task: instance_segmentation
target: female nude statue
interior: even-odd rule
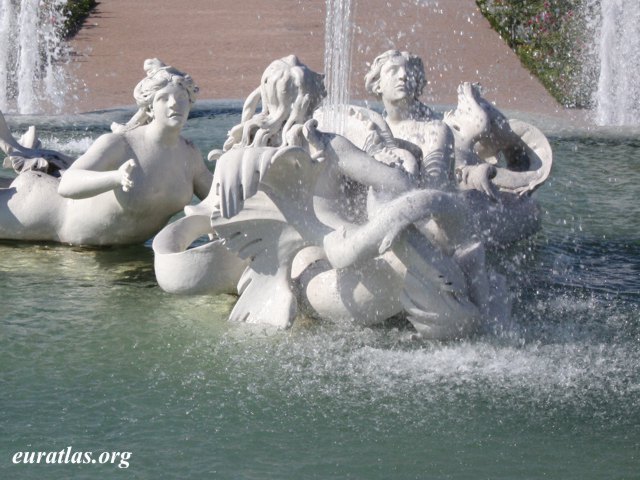
[[[423,159],[437,157],[453,166],[455,153],[455,166],[459,168],[470,164],[469,154],[472,149],[472,143],[488,128],[488,117],[479,107],[475,113],[471,108],[472,104],[464,112],[467,124],[472,124],[474,131],[458,129],[450,129],[446,122],[437,118],[432,109],[420,101],[420,97],[426,84],[424,65],[419,57],[408,52],[390,50],[375,58],[369,71],[365,77],[365,86],[367,91],[382,101],[385,111],[385,119],[395,138],[416,144],[420,148]],[[494,188],[490,181],[491,176],[495,173],[491,165],[478,161],[478,167],[466,176],[467,182],[461,183],[463,188],[475,188],[494,198]],[[463,84],[466,93],[470,93],[471,84]]]
[[[0,239],[36,241],[51,241],[81,245],[118,245],[144,242],[158,232],[172,216],[191,202],[194,193],[202,199],[208,193],[212,177],[197,148],[180,135],[195,99],[197,88],[190,76],[155,59],[145,60],[144,67],[147,75],[133,90],[139,110],[126,125],[112,125],[114,132],[100,136],[59,178],[41,171],[29,170],[21,172],[8,188],[0,189]],[[26,148],[7,136],[4,128],[4,137],[0,145],[12,155],[36,156],[43,151]]]
[[[479,86],[467,82],[458,87],[458,106],[439,120],[431,109],[419,100],[426,82],[423,64],[419,57],[407,52],[390,50],[375,58],[365,78],[365,88],[382,102],[385,110],[384,119],[399,145],[409,149],[417,147],[421,158],[421,176],[431,183],[435,180],[444,185],[451,181],[453,176],[437,178],[431,172],[443,171],[447,164],[456,176],[452,184],[464,192],[474,220],[477,237],[487,244],[503,244],[531,235],[540,227],[539,207],[529,194],[547,179],[551,166],[551,150],[545,136],[534,127],[523,122],[509,120],[481,96]],[[439,164],[441,168],[432,169]]]

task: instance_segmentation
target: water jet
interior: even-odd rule
[[[640,19],[640,7],[637,2],[621,0],[616,1],[601,0],[599,10],[600,18],[596,25],[597,37],[596,52],[599,63],[599,76],[594,97],[596,108],[596,121],[598,125],[640,125],[640,87],[637,81],[640,70],[640,38],[637,29]]]
[[[56,0],[45,2],[38,0],[1,0],[0,8],[0,111],[24,114],[59,113],[63,111],[68,90],[69,78],[65,63],[66,55],[66,47],[61,37],[62,27],[65,19],[61,9],[68,0]]]

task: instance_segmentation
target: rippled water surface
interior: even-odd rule
[[[234,297],[178,297],[163,293],[155,283],[150,245],[117,250],[78,249],[44,244],[0,244],[0,478],[58,478],[367,479],[633,479],[640,473],[640,167],[640,135],[629,133],[595,131],[550,134],[555,154],[553,177],[537,194],[546,213],[543,231],[536,237],[493,255],[495,266],[507,275],[514,300],[514,316],[508,324],[488,325],[479,336],[462,342],[430,343],[408,341],[410,329],[402,323],[371,329],[299,322],[293,330],[274,334],[225,323]],[[69,446],[78,451],[132,451],[126,471],[114,465],[11,465],[11,456],[18,451],[59,451]],[[238,121],[237,110],[198,111],[185,132],[205,152],[220,145],[229,127]],[[109,121],[96,120],[44,131],[43,138],[81,152]]]

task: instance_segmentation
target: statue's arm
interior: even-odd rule
[[[456,168],[456,175],[460,190],[477,190],[483,192],[492,200],[497,200],[498,195],[496,186],[492,183],[492,179],[496,176],[497,171],[496,167],[487,163],[482,163],[475,165],[467,165]]]
[[[330,139],[328,147],[335,153],[337,163],[344,175],[364,185],[370,186],[379,191],[385,191],[397,194],[404,192],[415,187],[415,182],[412,176],[402,169],[389,166],[376,160],[363,151],[359,149],[343,136],[335,135]]]
[[[121,136],[113,134],[107,134],[98,138],[83,155],[76,160],[66,172],[62,175],[58,189],[58,193],[64,197],[76,199],[88,198],[121,187],[126,191],[132,187],[133,183],[130,178],[130,172],[135,166],[135,161],[126,159],[126,146]]]

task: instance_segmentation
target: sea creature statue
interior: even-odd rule
[[[473,223],[473,234],[486,245],[501,246],[532,235],[539,229],[541,218],[538,204],[531,195],[549,176],[552,164],[552,151],[547,139],[536,127],[518,120],[509,119],[482,97],[478,84],[464,83],[458,87],[458,107],[440,117],[419,99],[426,84],[424,65],[419,57],[408,52],[390,50],[375,58],[365,78],[366,90],[383,103],[384,115],[359,106],[351,106],[345,119],[344,133],[353,143],[371,153],[384,152],[391,158],[398,148],[413,151],[415,158],[422,158],[421,171],[439,173],[441,168],[431,168],[441,162],[453,164],[457,187],[464,192]],[[372,143],[371,123],[380,134]],[[316,115],[324,128],[324,116],[321,109]]]
[[[5,167],[12,167],[19,173],[8,188],[0,188],[0,239],[36,241],[51,241],[81,245],[119,245],[145,242],[166,225],[170,218],[191,202],[194,193],[203,199],[209,192],[212,176],[196,147],[180,135],[195,99],[197,88],[190,76],[155,59],[144,61],[146,76],[133,91],[139,110],[126,125],[112,124],[113,133],[102,135],[76,160],[54,151],[41,149],[33,127],[18,141],[14,140],[0,112],[0,148],[6,153]]]
[[[406,315],[421,336],[428,338],[458,338],[469,334],[483,321],[508,316],[509,303],[503,277],[490,271],[485,263],[483,244],[475,240],[470,230],[468,205],[452,177],[453,166],[444,158],[423,171],[421,155],[399,149],[370,156],[343,136],[318,130],[313,114],[325,94],[322,76],[310,70],[293,55],[272,62],[264,72],[259,86],[245,101],[241,123],[232,129],[222,151],[212,151],[209,156],[217,160],[211,192],[202,203],[185,208],[186,216],[163,229],[154,239],[156,277],[162,289],[178,293],[239,293],[239,297],[229,319],[285,328],[291,326],[298,313],[320,318],[374,324],[397,315]],[[377,143],[387,134],[374,127],[369,130],[369,143]],[[212,240],[194,248],[188,248],[192,242],[206,234]],[[238,265],[246,269],[238,276]],[[263,111],[255,113],[260,102]],[[237,282],[237,290],[229,288]]]

